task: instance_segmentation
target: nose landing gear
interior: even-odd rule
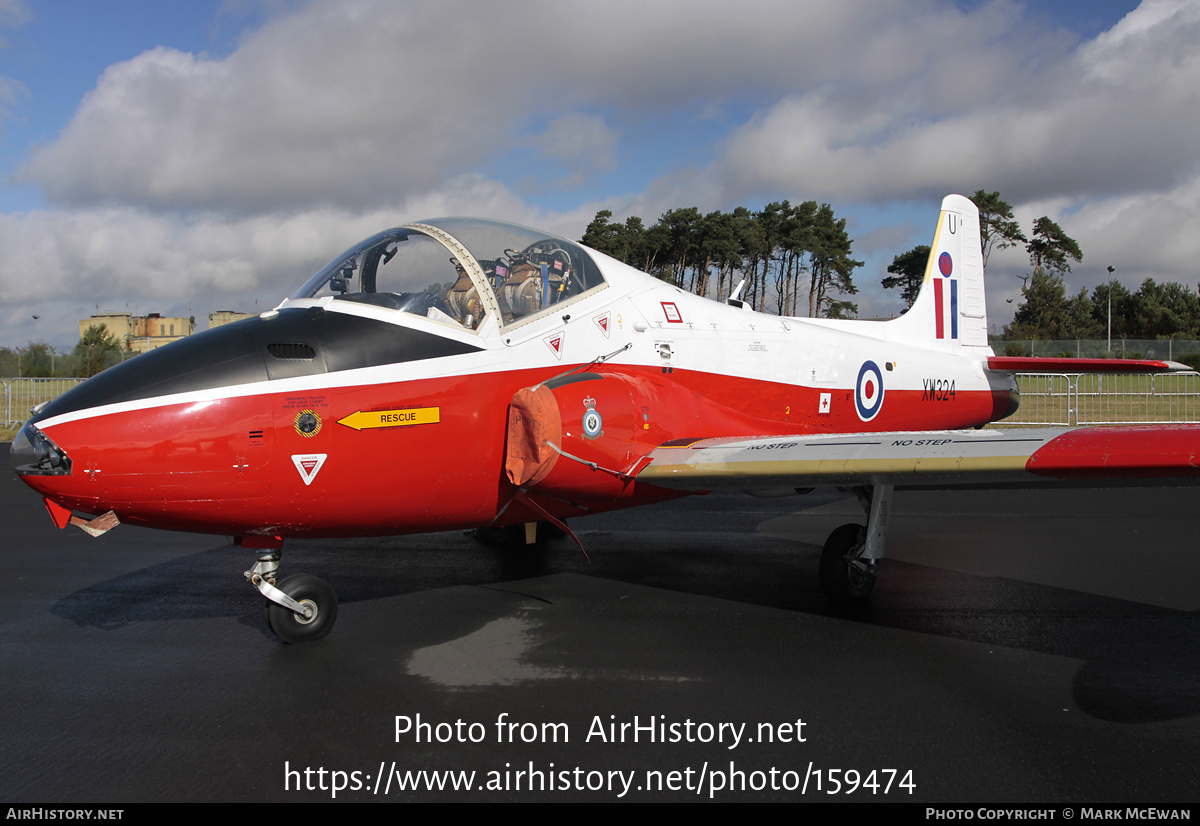
[[[336,593],[325,581],[308,574],[294,574],[275,583],[275,575],[279,566],[280,552],[272,550],[260,555],[254,568],[244,573],[247,578],[268,600],[265,607],[267,625],[284,643],[293,644],[319,640],[328,635],[336,620],[338,608]]]

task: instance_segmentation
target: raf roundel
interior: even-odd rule
[[[949,253],[944,251],[939,257],[938,262],[940,272],[944,277],[948,277],[952,274],[953,268],[952,258]]]
[[[882,406],[884,394],[883,380],[881,372],[877,365],[872,361],[866,361],[860,369],[855,390],[855,400],[856,408],[859,418],[864,422],[872,420],[879,412]]]

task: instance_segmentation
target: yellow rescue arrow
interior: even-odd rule
[[[435,423],[440,422],[440,407],[418,408],[369,411],[358,411],[338,420],[338,423],[357,430]]]

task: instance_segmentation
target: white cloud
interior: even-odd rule
[[[0,0],[0,28],[12,28],[25,24],[33,19],[33,14],[24,0]]]
[[[1200,6],[1164,0],[1141,7],[1100,39],[1044,67],[1027,87],[997,89],[959,110],[938,115],[930,100],[890,99],[865,112],[846,106],[842,88],[788,95],[733,135],[715,169],[729,189],[753,190],[771,184],[817,197],[850,200],[892,199],[987,187],[1018,201],[1064,194],[1075,197],[1104,195],[1170,186],[1197,158],[1194,136],[1200,129],[1200,56],[1193,47],[1200,39]],[[956,78],[958,65],[977,66],[954,49],[930,66],[931,77]],[[1014,47],[979,42],[984,61],[1000,67],[1011,61],[996,57]],[[913,49],[930,48],[935,44],[916,42]],[[857,83],[849,82],[852,97]]]
[[[0,124],[12,115],[12,107],[17,104],[19,100],[27,95],[28,91],[26,86],[19,81],[0,75]]]
[[[165,300],[221,294],[236,296],[290,292],[301,285],[318,267],[361,238],[399,223],[442,215],[475,212],[510,215],[516,221],[541,218],[505,188],[472,175],[451,181],[440,193],[411,199],[397,206],[361,212],[337,208],[319,208],[291,213],[228,218],[212,213],[185,216],[126,207],[100,207],[69,210],[45,210],[0,218],[0,247],[10,251],[0,266],[0,291],[12,296],[24,293],[31,277],[35,277],[41,297],[53,300],[76,294],[81,274],[87,276],[87,290],[120,297],[136,295]]]
[[[1089,266],[1078,283],[1092,286],[1107,279],[1106,266],[1115,266],[1122,281],[1134,287],[1147,277],[1160,281],[1177,281],[1194,288],[1200,278],[1200,234],[1193,229],[1200,213],[1200,171],[1171,189],[1091,202],[1062,219],[1068,221],[1083,246]]]
[[[571,113],[555,119],[535,141],[542,154],[563,164],[569,171],[568,175],[558,181],[557,185],[563,188],[576,188],[592,176],[610,171],[615,167],[618,133],[609,127],[602,116],[591,114]]]
[[[11,116],[12,108],[19,100],[27,95],[27,87],[22,83],[12,78],[0,75],[0,124]],[[23,0],[0,0],[0,31],[21,26],[34,18]],[[0,51],[8,46],[6,39],[0,36]]]
[[[215,309],[266,309],[304,284],[313,273],[352,244],[380,230],[406,222],[449,215],[496,216],[577,237],[595,209],[589,207],[552,215],[529,207],[508,188],[476,175],[465,175],[449,181],[437,192],[416,196],[394,206],[361,211],[337,207],[320,207],[283,214],[229,216],[212,213],[182,214],[122,206],[104,206],[37,211],[0,217],[0,292],[9,297],[0,313],[0,324],[9,338],[36,337],[60,344],[75,340],[75,321],[97,311],[141,310],[202,318]],[[41,316],[35,330],[28,322],[33,313]]]
[[[734,15],[724,2],[660,2],[638,5],[551,0],[482,4],[466,0],[404,5],[382,0],[319,0],[293,14],[275,16],[228,57],[212,58],[160,47],[109,68],[56,142],[35,151],[18,180],[39,186],[56,204],[75,205],[115,202],[165,208],[267,210],[325,203],[359,207],[394,202],[523,144],[533,123],[553,121],[538,143],[553,160],[581,163],[571,173],[611,169],[617,132],[580,109],[612,108],[634,119],[693,106],[701,111],[726,98],[780,94],[798,87],[842,86],[847,76],[857,84],[855,96],[868,104],[876,83],[895,88],[917,80],[937,106],[955,106],[999,85],[1012,60],[951,87],[929,72],[930,40],[977,30],[990,11],[971,18],[933,0],[842,0],[801,4],[772,0],[743,3]]]
[[[1189,282],[1198,251],[1185,228],[1200,217],[1197,195],[1200,68],[1200,6],[1180,0],[1149,0],[1106,33],[1080,46],[1066,33],[1037,26],[1021,3],[998,0],[965,13],[948,0],[756,1],[731,7],[716,0],[665,0],[637,5],[563,0],[402,4],[380,0],[321,0],[272,16],[230,55],[218,58],[160,47],[109,68],[56,141],[33,152],[18,179],[39,188],[54,209],[0,219],[0,289],[30,298],[11,311],[23,314],[33,300],[86,304],[222,296],[222,306],[281,297],[342,248],[388,224],[441,214],[462,213],[507,218],[576,237],[599,207],[652,220],[668,208],[697,205],[704,211],[779,198],[830,200],[852,218],[855,204],[936,203],[949,191],[999,190],[1028,220],[1048,213],[1085,247],[1084,279],[1095,261]],[[531,155],[539,189],[578,187],[640,151],[655,156],[645,181],[552,211],[539,209],[479,169],[502,168],[507,158]],[[678,160],[653,134],[656,124],[686,123],[717,137]],[[899,234],[886,226],[862,237],[862,250],[891,259]],[[1018,255],[994,262],[993,293],[1011,295],[1005,270],[1022,266]]]

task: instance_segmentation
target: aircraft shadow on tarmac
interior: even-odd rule
[[[579,532],[592,560],[587,562],[570,541],[559,537],[533,546],[498,547],[461,532],[385,538],[291,542],[284,557],[284,573],[305,571],[330,581],[343,605],[455,586],[482,586],[552,574],[573,573],[854,622],[1076,659],[1083,662],[1072,688],[1081,710],[1105,721],[1139,723],[1175,719],[1200,714],[1200,619],[1195,612],[1181,611],[1000,577],[978,576],[885,559],[882,579],[869,605],[856,610],[830,608],[820,591],[816,575],[820,547],[741,530],[746,525],[726,524],[712,531],[621,530],[602,521]],[[249,627],[263,630],[262,601],[240,577],[251,557],[245,549],[224,545],[154,565],[80,589],[54,603],[52,613],[79,625],[114,630],[129,623],[233,616]]]

